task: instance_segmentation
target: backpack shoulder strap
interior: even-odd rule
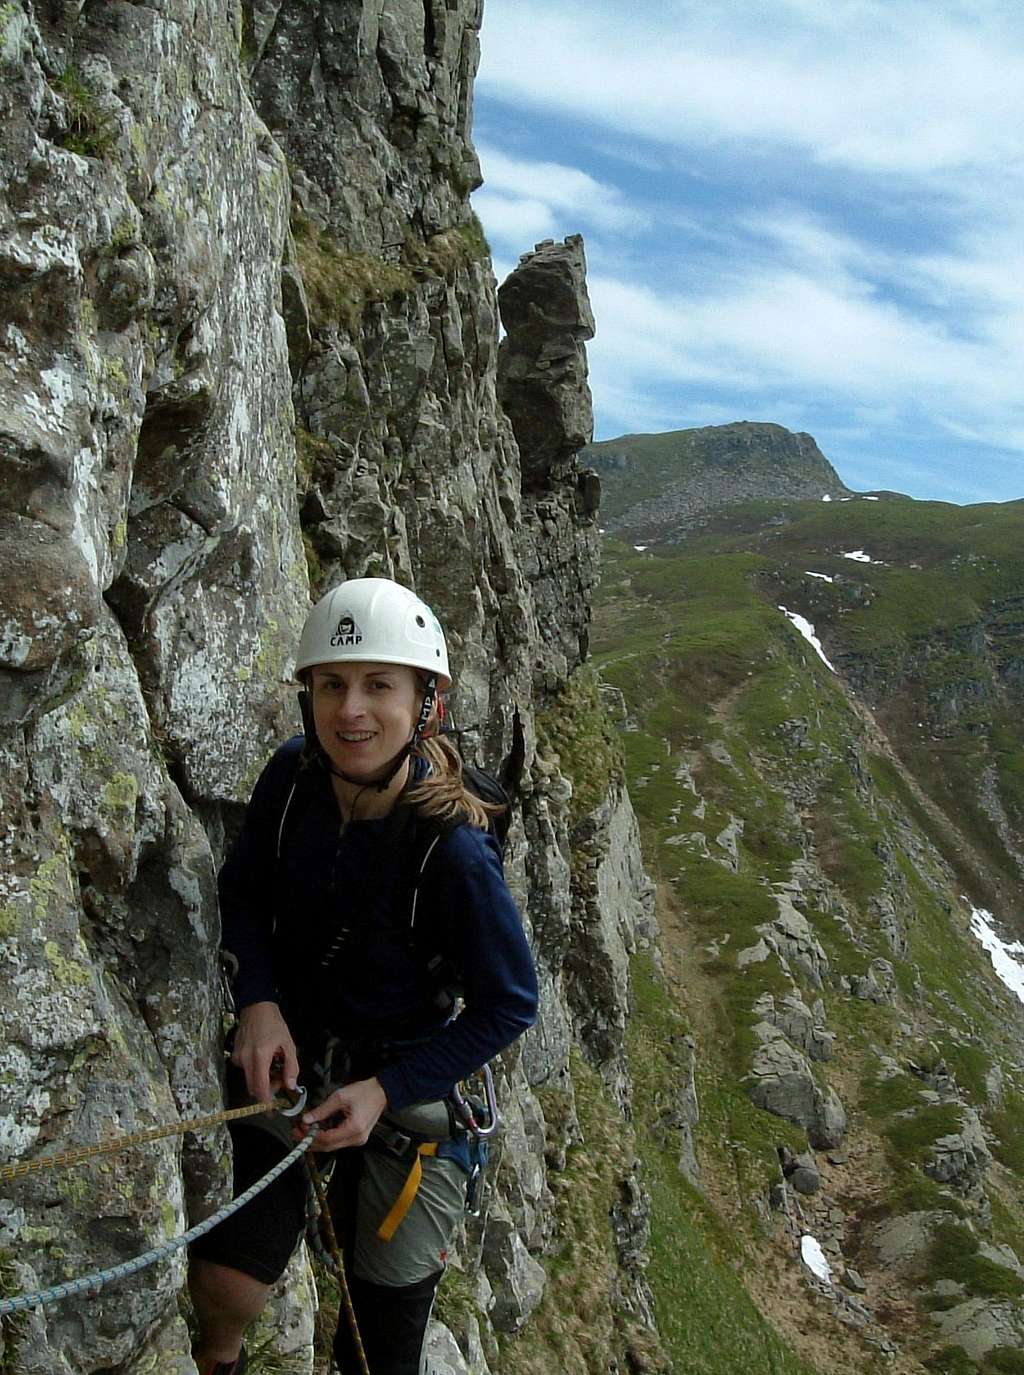
[[[296,814],[296,799],[304,783],[309,780],[311,770],[316,767],[316,762],[308,757],[305,748],[297,754],[291,782],[277,826],[275,857],[280,862],[290,820],[294,821]]]

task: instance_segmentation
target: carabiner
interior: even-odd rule
[[[288,1118],[296,1117],[304,1110],[307,1100],[307,1089],[300,1085],[295,1090],[281,1089],[279,1093],[291,1099],[291,1106],[277,1108],[281,1115]]]
[[[477,1135],[482,1138],[487,1138],[493,1135],[498,1129],[501,1123],[497,1102],[493,1076],[489,1065],[485,1064],[482,1068],[481,1072],[484,1082],[485,1094],[488,1113],[490,1120],[487,1127],[477,1127]]]
[[[485,1064],[479,1072],[483,1080],[487,1112],[489,1120],[487,1126],[481,1126],[458,1086],[454,1086],[451,1093],[451,1100],[461,1121],[472,1134],[483,1140],[493,1135],[500,1125],[500,1121],[493,1078],[489,1065]]]

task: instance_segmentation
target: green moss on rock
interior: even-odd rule
[[[595,810],[624,776],[624,764],[621,745],[600,697],[597,676],[590,667],[584,667],[570,677],[537,718],[538,739],[544,754],[557,756],[560,769],[572,780],[573,794],[570,806],[570,818],[573,826]]]
[[[303,215],[295,213],[292,218],[292,228],[298,261],[309,304],[311,322],[315,326],[340,325],[352,334],[358,333],[366,305],[410,294],[416,283],[410,269],[371,255],[347,253],[329,233],[319,229]]]

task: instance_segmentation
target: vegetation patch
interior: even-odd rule
[[[635,1368],[636,1356],[650,1346],[650,1334],[612,1303],[619,1260],[609,1219],[620,1194],[620,1183],[630,1174],[633,1156],[632,1134],[606,1093],[598,1074],[575,1055],[570,1065],[580,1139],[567,1150],[565,1170],[548,1172],[557,1216],[558,1251],[544,1259],[548,1280],[542,1301],[519,1335],[501,1340],[500,1368],[504,1375],[549,1375],[554,1361],[565,1375],[585,1375],[618,1362],[621,1368]],[[567,1106],[552,1101],[553,1094],[563,1099],[568,1096],[554,1089],[540,1098],[554,1125]]]
[[[900,1117],[888,1123],[884,1129],[884,1134],[898,1155],[913,1161],[924,1161],[928,1158],[930,1147],[941,1137],[958,1133],[961,1128],[960,1112],[955,1104],[926,1104],[909,1115]]]
[[[1006,1094],[1002,1106],[987,1115],[988,1124],[994,1136],[993,1153],[1000,1162],[1024,1179],[1024,1095],[1012,1090]]]
[[[952,1280],[960,1285],[969,1296],[992,1298],[1010,1298],[1024,1294],[1024,1281],[1012,1270],[993,1261],[979,1253],[980,1243],[976,1235],[964,1224],[951,1222],[940,1222],[933,1230],[924,1280],[932,1285],[940,1280]]]
[[[932,1354],[924,1363],[926,1369],[937,1375],[976,1375],[979,1367],[969,1357],[965,1349],[960,1346],[947,1346]]]
[[[351,334],[358,334],[366,306],[408,296],[425,277],[440,277],[449,281],[469,264],[487,259],[490,251],[479,220],[474,214],[463,223],[423,241],[408,233],[394,261],[370,254],[349,252],[326,230],[318,228],[306,215],[294,210],[291,223],[298,261],[309,304],[311,322],[316,328],[339,324]]]
[[[603,802],[614,787],[622,782],[624,773],[622,745],[601,699],[596,675],[590,667],[583,667],[571,676],[537,718],[538,739],[546,756],[556,756],[561,770],[573,783],[573,793],[570,805],[570,821],[574,827]]]
[[[989,1351],[984,1358],[981,1368],[983,1375],[1024,1375],[1024,1351],[1014,1347],[997,1347]]]
[[[741,1273],[750,1260],[733,1229],[729,1229],[679,1170],[679,1145],[665,1131],[665,1109],[679,1093],[680,1066],[675,1051],[683,1024],[648,957],[638,957],[633,966],[634,992],[628,1047],[633,1084],[638,1146],[651,1196],[653,1220],[647,1278],[653,1293],[659,1331],[668,1350],[673,1370],[701,1375],[733,1375],[738,1368],[756,1375],[812,1375],[757,1309],[743,1285]]]
[[[53,84],[63,97],[67,113],[67,127],[53,140],[70,151],[85,157],[102,158],[110,152],[117,136],[110,115],[102,110],[95,96],[84,83],[78,71],[73,66],[66,66]]]
[[[339,324],[352,334],[358,333],[366,306],[411,294],[416,282],[408,268],[368,254],[348,254],[327,231],[320,229],[306,217],[296,212],[291,219],[298,261],[309,304],[311,322],[318,327]]]
[[[910,1076],[902,1073],[883,1078],[873,1077],[862,1080],[860,1088],[859,1105],[862,1111],[879,1120],[885,1120],[896,1114],[915,1110],[922,1106],[921,1084]]]
[[[439,276],[451,282],[458,272],[466,268],[469,264],[489,260],[491,250],[479,218],[474,213],[463,223],[432,236],[424,241],[407,234],[403,249],[403,262],[416,276]]]
[[[17,1354],[27,1339],[31,1315],[25,1311],[0,1317],[0,1375],[17,1375],[21,1368]],[[0,1298],[15,1298],[21,1291],[11,1253],[6,1250],[0,1250]]]
[[[967,1217],[967,1209],[963,1203],[932,1178],[926,1175],[912,1162],[895,1157],[890,1162],[892,1173],[891,1186],[887,1193],[888,1205],[887,1210],[894,1214],[943,1210],[959,1217]]]

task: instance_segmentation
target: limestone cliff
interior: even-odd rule
[[[622,1055],[627,954],[650,927],[650,905],[623,782],[610,772],[581,813],[549,729],[567,695],[595,693],[581,678],[596,562],[596,480],[575,459],[590,430],[584,342],[592,331],[581,242],[542,245],[507,286],[507,340],[499,357],[496,300],[487,247],[466,199],[480,178],[470,139],[480,0],[251,0],[16,2],[0,5],[0,465],[0,958],[0,1156],[15,1159],[210,1110],[219,1103],[221,1013],[214,870],[256,774],[276,741],[295,729],[289,659],[309,598],[340,578],[383,573],[415,585],[448,626],[458,681],[454,710],[470,752],[501,773],[518,798],[508,866],[542,970],[543,1018],[501,1073],[509,1131],[489,1211],[461,1247],[470,1298],[451,1314],[464,1354],[444,1358],[483,1373],[497,1333],[519,1332],[542,1297],[553,1226],[551,1183],[579,1126],[569,1060],[575,1046],[626,1103]],[[0,1203],[4,1290],[28,1290],[128,1258],[208,1212],[228,1187],[225,1139],[215,1133],[16,1183]],[[192,1371],[177,1259],[85,1299],[31,1314],[4,1334],[7,1368],[50,1375]],[[626,1150],[610,1172],[620,1243],[597,1287],[603,1321],[621,1304],[612,1346],[656,1349],[643,1277],[644,1198]],[[313,1300],[300,1258],[269,1338],[294,1370],[312,1371]]]

